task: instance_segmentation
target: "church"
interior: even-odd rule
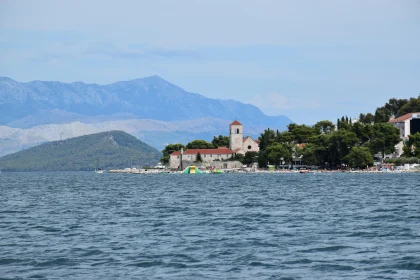
[[[248,136],[243,138],[243,125],[236,120],[229,125],[230,132],[229,133],[229,148],[225,147],[219,147],[216,149],[189,149],[185,151],[177,151],[170,154],[170,168],[175,169],[179,168],[181,165],[181,161],[187,165],[192,163],[196,161],[197,154],[200,153],[201,158],[203,163],[210,163],[214,161],[221,161],[226,160],[232,157],[236,154],[241,154],[245,155],[246,152],[259,152],[259,140],[255,140]]]

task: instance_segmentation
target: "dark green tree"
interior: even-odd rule
[[[420,112],[420,94],[418,98],[411,98],[400,108],[398,112],[397,117],[410,113]]]
[[[343,161],[341,160],[346,156],[347,156],[353,146],[357,144],[358,139],[355,133],[344,129],[341,129],[336,131],[330,135],[329,134],[327,139],[328,147],[328,161],[331,165],[336,167],[341,165]]]
[[[407,157],[415,157],[420,158],[420,132],[418,132],[412,135],[409,135],[409,139],[406,143],[403,149],[404,149],[404,156]]]
[[[263,168],[267,167],[268,161],[268,154],[267,150],[262,150],[260,149],[259,153],[258,151],[258,156],[257,160],[259,168]]]
[[[351,150],[349,154],[342,159],[346,162],[347,162],[350,167],[356,168],[360,168],[364,169],[368,166],[372,166],[373,164],[373,159],[372,154],[371,154],[369,149],[365,147],[360,147],[356,146],[351,149]]]
[[[318,134],[317,129],[314,128],[306,125],[289,124],[288,127],[288,131],[292,134],[293,138],[293,141],[298,144],[304,143],[308,143],[309,139],[314,136]]]
[[[244,157],[243,162],[245,164],[251,164],[257,160],[258,152],[246,152]]]
[[[268,147],[275,139],[275,134],[273,130],[270,130],[269,127],[266,131],[265,129],[263,133],[262,132],[258,139],[260,140],[259,146],[260,150],[261,151],[265,151]]]
[[[335,130],[335,126],[332,122],[327,120],[317,122],[314,126],[314,130],[315,128],[316,132],[323,134],[327,134],[331,133]]]
[[[385,108],[386,107],[381,107],[376,109],[374,117],[374,122],[377,123],[387,123],[390,119],[392,115],[390,110]]]
[[[276,142],[271,145],[267,148],[267,157],[270,163],[270,164],[279,165],[282,157],[285,162],[290,162],[292,159],[292,152],[287,146]]]
[[[383,158],[385,154],[393,153],[395,149],[395,145],[401,141],[399,130],[392,125],[388,123],[375,123],[372,127],[373,130],[371,138],[367,145],[373,154],[380,152]]]
[[[287,131],[283,132],[281,132],[277,134],[274,140],[276,142],[278,142],[282,144],[290,143],[294,142],[294,136],[291,132]]]
[[[174,152],[176,151],[180,151],[181,149],[186,147],[182,144],[178,143],[176,144],[170,144],[166,146],[164,150],[162,150],[162,158],[159,160],[164,164],[168,164],[169,162],[169,155]]]
[[[213,148],[213,144],[209,143],[204,140],[195,140],[193,141],[188,143],[186,146],[187,149],[211,149]]]
[[[215,135],[212,141],[213,142],[211,142],[214,148],[223,147],[229,147],[229,138],[230,137],[226,136],[219,135],[217,138]]]

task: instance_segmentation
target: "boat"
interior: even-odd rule
[[[103,171],[99,166],[99,158],[98,156],[97,163],[95,170],[95,173],[100,174],[104,173],[104,169]]]

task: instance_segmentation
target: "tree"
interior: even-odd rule
[[[246,152],[243,160],[243,164],[252,164],[255,160],[258,154],[258,152]]]
[[[392,115],[390,110],[383,107],[381,107],[376,109],[374,117],[374,122],[377,123],[387,123]]]
[[[314,136],[318,134],[316,129],[312,127],[305,125],[289,124],[288,127],[288,131],[292,134],[294,142],[299,144],[304,143],[308,143],[309,139]]]
[[[268,161],[268,154],[267,150],[262,150],[260,149],[259,153],[258,151],[258,156],[257,160],[259,168],[262,168],[267,167]]]
[[[401,108],[405,106],[408,102],[408,100],[406,99],[400,99],[392,98],[382,107],[384,108],[390,112],[392,116],[396,117],[403,115],[405,114],[402,114],[400,115],[400,112]]]
[[[401,141],[400,134],[398,129],[392,125],[388,123],[375,123],[372,127],[373,130],[371,138],[368,144],[369,149],[370,149],[372,154],[381,152],[383,158],[385,154],[393,153],[395,149],[395,145]]]
[[[335,126],[332,122],[327,120],[317,122],[314,126],[314,129],[318,132],[323,134],[327,134],[332,132],[335,130]]]
[[[275,138],[275,134],[273,130],[270,130],[269,127],[266,131],[265,129],[263,133],[262,132],[258,139],[260,140],[259,147],[260,147],[260,151],[265,151],[268,147],[274,140]]]
[[[420,94],[418,98],[410,98],[399,110],[397,115],[398,117],[404,115],[408,113],[419,112],[420,112]]]
[[[372,166],[373,164],[373,159],[372,154],[371,154],[369,149],[365,147],[360,147],[356,146],[351,149],[351,150],[349,154],[345,157],[344,156],[344,161],[348,162],[349,166],[355,168],[365,168],[368,166]]]
[[[409,139],[406,144],[404,148],[404,155],[405,157],[409,157],[411,156],[420,158],[420,132],[418,132],[412,135],[409,135]]]
[[[180,151],[181,149],[186,147],[182,144],[178,143],[176,144],[170,144],[166,146],[164,150],[162,150],[162,158],[159,160],[164,164],[168,164],[169,162],[169,155],[174,152],[176,151]]]
[[[285,162],[290,162],[292,159],[292,151],[286,147],[286,146],[276,142],[269,146],[267,150],[267,155],[268,159],[271,163],[275,165],[279,165],[282,157]]]
[[[328,158],[327,162],[331,163],[333,166],[337,166],[341,165],[343,158],[348,155],[352,147],[358,142],[358,138],[354,132],[344,129],[340,129],[329,135],[327,139],[328,154]]]
[[[362,123],[365,124],[373,124],[374,122],[374,115],[370,113],[367,113]]]
[[[193,141],[188,143],[186,146],[187,149],[209,149],[213,148],[213,146],[212,144],[207,142],[204,140],[195,140]]]
[[[223,147],[229,147],[229,138],[230,137],[226,136],[219,135],[217,138],[215,135],[212,141],[213,142],[211,142],[214,148]]]
[[[274,140],[276,142],[278,142],[282,144],[291,143],[294,141],[294,137],[292,133],[288,131],[286,131],[277,134]]]
[[[355,122],[357,123],[354,123],[351,129],[356,135],[359,140],[359,145],[361,146],[368,142],[372,137],[373,133],[373,126],[370,124],[364,124],[360,122]]]
[[[243,163],[244,159],[244,155],[239,153],[236,153],[233,157],[228,160],[233,161],[238,161],[242,163]]]

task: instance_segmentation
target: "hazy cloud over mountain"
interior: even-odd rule
[[[387,0],[361,1],[263,1],[127,1],[4,1],[0,2],[0,76],[8,76],[20,81],[55,80],[66,82],[81,81],[102,84],[158,74],[193,92],[199,92],[208,97],[227,98],[248,102],[271,92],[280,93],[289,99],[316,100],[320,106],[310,108],[304,103],[298,103],[282,112],[298,122],[312,123],[322,119],[333,119],[344,114],[351,116],[371,111],[391,97],[404,98],[418,95],[420,86],[420,35],[420,2],[416,0],[398,1]],[[349,99],[363,101],[361,106],[345,101]],[[267,112],[274,108],[263,108]],[[301,114],[304,109],[309,114]]]

